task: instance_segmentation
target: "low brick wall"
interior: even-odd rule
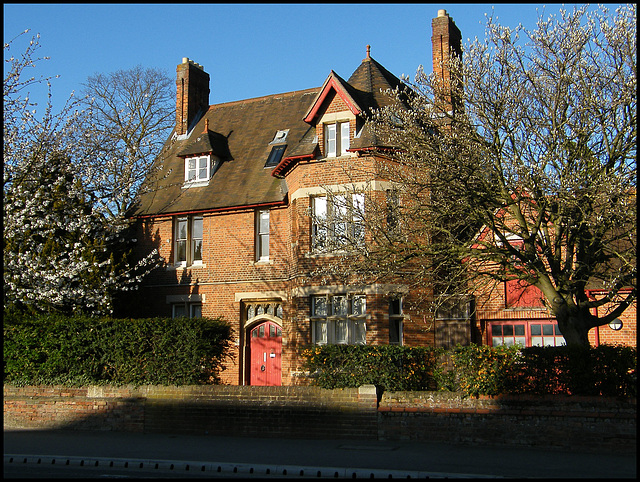
[[[437,441],[457,444],[531,446],[550,448],[636,452],[636,399],[628,400],[604,397],[558,396],[505,396],[470,398],[463,398],[461,394],[448,392],[389,392],[382,395],[378,409],[378,439]]]
[[[513,445],[552,448],[632,452],[636,451],[636,401],[601,397],[535,396],[510,396],[463,398],[459,393],[441,392],[384,392],[378,402],[375,386],[330,390],[307,386],[265,387],[213,386],[165,387],[158,386],[128,387],[93,386],[82,388],[48,387],[16,387],[4,386],[4,426],[17,428],[97,430],[299,438],[343,438],[432,441],[459,444]]]
[[[174,387],[146,386],[136,388],[95,386],[83,388],[45,387],[10,387],[4,386],[4,411],[5,427],[127,431],[272,437],[359,438],[375,439],[377,435],[377,401],[375,387],[369,386],[351,389],[327,390],[315,387],[294,386],[286,387],[200,386]]]

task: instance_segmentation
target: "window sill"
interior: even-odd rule
[[[273,265],[274,263],[275,262],[271,259],[263,259],[256,261],[252,261],[250,264],[253,266],[262,266]]]
[[[187,189],[195,187],[205,187],[209,185],[209,179],[205,181],[185,182],[182,187],[182,189]]]
[[[166,268],[167,271],[173,271],[189,269],[195,269],[206,268],[206,264],[193,264],[188,266],[186,265],[167,265]]]

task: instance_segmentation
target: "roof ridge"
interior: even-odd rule
[[[257,97],[226,102],[222,103],[212,104],[209,106],[209,110],[213,108],[222,107],[231,105],[236,104],[242,104],[255,102],[269,98],[277,97],[282,96],[293,96],[302,94],[307,93],[314,93],[318,91],[322,87],[312,87],[312,88],[280,93],[266,95]]]

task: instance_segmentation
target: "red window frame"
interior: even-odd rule
[[[512,345],[519,342],[524,338],[525,343],[524,347],[539,346],[557,346],[565,344],[564,340],[557,326],[557,321],[553,320],[524,320],[492,321],[488,322],[486,332],[487,344],[491,346],[500,346],[493,343],[494,339],[499,337],[503,339],[502,345]],[[510,342],[508,343],[504,342],[507,338]]]

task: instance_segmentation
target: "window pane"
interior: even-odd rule
[[[355,321],[353,327],[354,325],[354,343],[359,344],[366,344],[366,327],[365,322],[361,321]]]
[[[174,305],[174,309],[173,312],[174,318],[179,318],[188,316],[187,315],[186,307],[183,303],[179,305]]]
[[[323,320],[321,321],[315,321],[315,333],[316,343],[327,343],[327,322]]]
[[[202,261],[202,241],[201,239],[199,240],[193,240],[193,261]]]
[[[390,315],[400,315],[401,313],[401,300],[399,299],[394,299],[390,301],[389,307],[389,311]]]
[[[534,336],[540,336],[541,334],[541,325],[536,324],[532,324],[530,328],[531,330],[531,335]]]
[[[546,336],[553,336],[553,325],[547,324],[543,325],[542,324],[543,335]]]
[[[524,336],[525,332],[525,326],[523,325],[515,325],[514,328],[514,332],[516,336]]]
[[[193,219],[192,230],[192,237],[195,239],[202,239],[203,235],[203,218],[195,218]]]
[[[347,154],[347,150],[350,145],[349,133],[350,129],[349,122],[344,122],[340,124],[341,134],[341,155]]]
[[[312,297],[312,314],[315,316],[327,316],[327,305],[325,297]]]
[[[202,306],[200,305],[192,305],[191,308],[191,318],[201,318],[202,316]]]
[[[348,335],[347,320],[339,320],[335,322],[335,329],[336,343],[345,343],[349,340],[347,339]]]
[[[396,318],[390,318],[389,335],[389,343],[394,344],[400,343],[401,335],[400,337],[401,329],[401,323],[400,319]]]
[[[503,343],[503,339],[500,337],[492,337],[492,346],[501,346]]]
[[[265,336],[265,328],[264,324],[260,326],[259,325],[258,331],[258,335],[261,339],[262,338]]]
[[[275,325],[270,324],[269,327],[269,337],[275,337],[276,335],[276,329]]]
[[[515,343],[524,347],[526,347],[526,338],[524,337],[516,337],[515,339]]]
[[[365,314],[366,310],[366,295],[358,295],[353,297],[352,302],[352,315],[361,315]]]
[[[203,157],[199,158],[199,170],[198,179],[201,180],[207,180],[208,178],[207,172],[208,170],[208,157]]]
[[[194,181],[196,177],[196,159],[189,159],[187,162],[187,168],[186,179],[189,181]]]
[[[509,336],[509,337],[513,336],[513,326],[511,325],[503,325],[503,334],[505,337]]]
[[[560,332],[558,324],[554,324],[553,327],[554,325],[555,334],[557,335],[561,335],[561,332]]]
[[[344,296],[334,296],[332,299],[332,315],[343,316],[347,315],[348,308],[347,305],[347,298]]]
[[[177,236],[178,240],[186,240],[187,238],[187,221],[186,219],[182,219],[178,221]]]
[[[540,336],[532,336],[531,339],[531,345],[534,346],[542,346],[542,337]]]
[[[325,126],[326,150],[326,157],[336,157],[336,124],[329,124]]]
[[[270,211],[266,210],[264,211],[260,211],[259,216],[259,232],[263,234],[268,233],[269,233],[269,212]]]
[[[493,325],[492,328],[492,336],[502,336],[502,326],[500,325]]]
[[[182,262],[186,261],[186,240],[182,240],[184,241],[178,241],[176,244],[176,262]]]

